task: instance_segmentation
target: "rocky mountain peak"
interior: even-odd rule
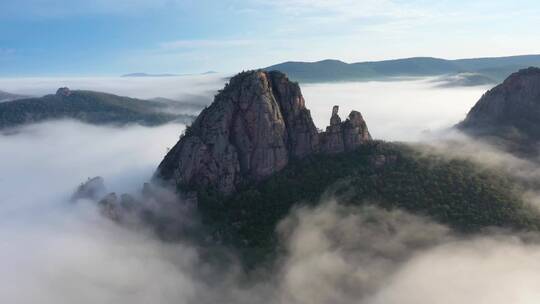
[[[69,88],[67,87],[63,87],[59,88],[56,92],[56,95],[59,96],[63,97],[70,96],[71,94],[71,92]]]
[[[515,116],[524,114],[529,117],[526,112],[529,110],[539,111],[540,107],[540,69],[532,67],[520,71],[509,76],[504,82],[485,93],[468,114],[462,125],[466,126],[479,125],[490,123],[500,123],[512,120]]]
[[[309,111],[305,106],[305,102],[298,84],[290,81],[285,74],[275,71],[248,71],[239,74],[230,79],[229,83],[216,96],[213,103],[203,111],[159,165],[155,178],[178,186],[204,187],[211,186],[223,193],[232,193],[244,182],[261,180],[282,169],[294,158],[301,158],[314,153],[335,153],[350,150],[367,140],[371,139],[365,123],[359,112],[353,112],[345,122],[341,122],[337,113],[339,107],[334,107],[332,117],[331,134],[318,133]],[[337,148],[320,142],[339,141],[344,143]]]
[[[484,136],[496,137],[511,141],[519,145],[528,143],[540,140],[540,89],[540,68],[531,67],[519,71],[511,75],[502,83],[485,93],[469,112],[465,120],[458,125],[459,128],[470,134]]]

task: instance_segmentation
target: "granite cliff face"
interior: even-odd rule
[[[337,113],[338,107],[334,108],[331,123],[326,132],[318,133],[297,83],[293,83],[281,72],[250,71],[241,73],[233,77],[208,108],[204,110],[162,161],[155,175],[156,179],[178,186],[204,187],[211,186],[223,193],[232,193],[244,182],[261,180],[282,169],[294,158],[301,158],[314,153],[337,153],[351,150],[366,141],[371,139],[365,122],[359,112],[353,111],[343,123]]]
[[[534,143],[540,141],[540,69],[532,67],[520,71],[511,75],[501,84],[485,93],[470,111],[465,120],[458,125],[460,129],[475,136],[488,137],[512,145],[514,149],[524,150],[528,150],[532,147]]]

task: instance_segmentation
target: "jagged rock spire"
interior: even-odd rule
[[[360,113],[356,111],[352,111],[346,121],[342,122],[338,114],[339,106],[334,106],[332,112],[330,123],[325,132],[320,133],[320,137],[321,147],[320,151],[324,153],[335,154],[353,150],[366,141],[371,139],[366,123]]]
[[[339,106],[337,105],[335,105],[332,110],[332,115],[330,121],[330,126],[333,126],[341,124],[341,119],[339,115],[338,116]]]
[[[371,139],[360,113],[353,111],[346,121],[342,122],[337,113],[338,107],[334,107],[331,123],[332,132],[318,133],[297,83],[292,83],[282,72],[248,71],[236,75],[215,98],[214,102],[202,112],[178,143],[170,150],[158,168],[154,178],[176,185],[196,187],[214,187],[222,193],[232,193],[243,182],[260,180],[282,169],[294,158],[301,158],[314,153],[336,153],[353,149],[366,140]],[[342,142],[338,147],[320,143],[335,140]]]

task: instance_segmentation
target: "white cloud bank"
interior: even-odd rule
[[[40,96],[48,94],[54,94],[59,87],[68,87],[74,90],[91,90],[105,92],[129,97],[146,99],[158,97],[163,97],[183,101],[192,101],[197,97],[196,102],[210,103],[218,89],[221,89],[226,81],[226,75],[216,73],[214,74],[177,76],[163,77],[53,77],[37,78],[33,77],[25,78],[0,78],[0,88],[4,91],[25,95],[36,96]]]
[[[69,203],[68,199],[75,187],[89,176],[102,175],[111,191],[135,191],[149,178],[165,153],[177,140],[183,126],[173,125],[151,128],[134,126],[123,128],[96,127],[69,121],[60,121],[29,126],[17,134],[0,136],[0,303],[83,303],[265,303],[316,304],[320,303],[403,304],[461,303],[518,304],[537,303],[540,297],[537,284],[540,279],[540,246],[535,242],[525,242],[520,236],[488,235],[462,239],[444,227],[428,220],[399,211],[385,211],[374,208],[356,208],[340,206],[330,200],[315,209],[303,208],[294,211],[278,228],[287,252],[269,280],[246,279],[235,271],[234,265],[225,273],[202,261],[197,248],[183,243],[164,243],[155,239],[148,231],[122,228],[101,217],[91,202]],[[464,101],[458,98],[478,94],[476,90],[430,89],[422,82],[412,82],[315,85],[304,88],[307,102],[318,124],[326,124],[332,104],[342,104],[342,117],[351,107],[362,111],[374,135],[392,138],[417,138],[426,122],[433,121],[433,129],[451,123],[477,99]]]
[[[124,128],[105,128],[86,125],[71,121],[60,121],[30,126],[13,135],[0,135],[0,169],[0,299],[1,303],[173,303],[173,299],[187,299],[193,291],[191,280],[185,277],[178,268],[191,266],[197,257],[191,248],[178,245],[166,245],[154,239],[143,231],[135,232],[124,229],[101,217],[93,205],[88,202],[70,203],[69,198],[77,185],[88,177],[99,175],[103,176],[111,190],[133,192],[140,188],[151,176],[167,148],[173,146],[183,129],[182,125],[169,125],[153,128],[135,126]]]
[[[397,81],[378,81],[342,83],[300,84],[307,105],[318,128],[325,128],[329,123],[332,105],[339,105],[341,118],[345,119],[351,110],[357,110],[362,113],[373,136],[378,139],[408,141],[417,141],[423,137],[425,131],[436,131],[449,127],[463,119],[468,111],[489,87],[471,87],[443,88],[437,87],[428,78]],[[58,87],[67,86],[73,89],[80,89],[101,91],[138,98],[164,97],[182,101],[204,104],[210,104],[216,92],[224,86],[227,75],[222,74],[211,74],[207,75],[190,75],[174,77],[153,77],[67,78],[0,78],[0,90],[25,95],[41,95],[54,93]]]
[[[470,303],[494,304],[513,303],[528,304],[536,303],[540,297],[536,282],[540,279],[540,245],[536,243],[526,243],[516,236],[502,235],[481,236],[465,239],[455,236],[446,228],[422,218],[398,211],[385,211],[371,207],[363,208],[342,207],[330,201],[314,209],[300,209],[288,219],[294,223],[289,229],[288,247],[290,252],[282,279],[284,287],[281,294],[286,297],[284,303],[313,303],[418,304],[439,303],[443,304]]]
[[[425,136],[424,131],[433,132],[450,127],[462,120],[470,109],[488,88],[484,87],[450,88],[444,88],[434,87],[429,78],[419,80],[358,82],[323,84],[308,84],[302,85],[302,91],[306,102],[306,106],[310,109],[316,125],[320,128],[325,128],[329,123],[332,105],[339,105],[341,118],[345,119],[352,109],[361,112],[373,137],[378,139],[406,141],[417,141]]]

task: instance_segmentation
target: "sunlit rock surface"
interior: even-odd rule
[[[339,107],[334,107],[330,126],[326,132],[318,133],[309,111],[305,106],[305,102],[298,84],[291,81],[281,72],[250,71],[237,74],[215,98],[214,102],[204,110],[163,160],[156,173],[155,178],[177,186],[207,187],[211,186],[223,193],[233,193],[242,182],[261,180],[284,168],[292,158],[301,158],[314,153],[337,153],[352,150],[366,141],[371,139],[365,122],[359,112],[353,111],[343,123],[337,113]]]

